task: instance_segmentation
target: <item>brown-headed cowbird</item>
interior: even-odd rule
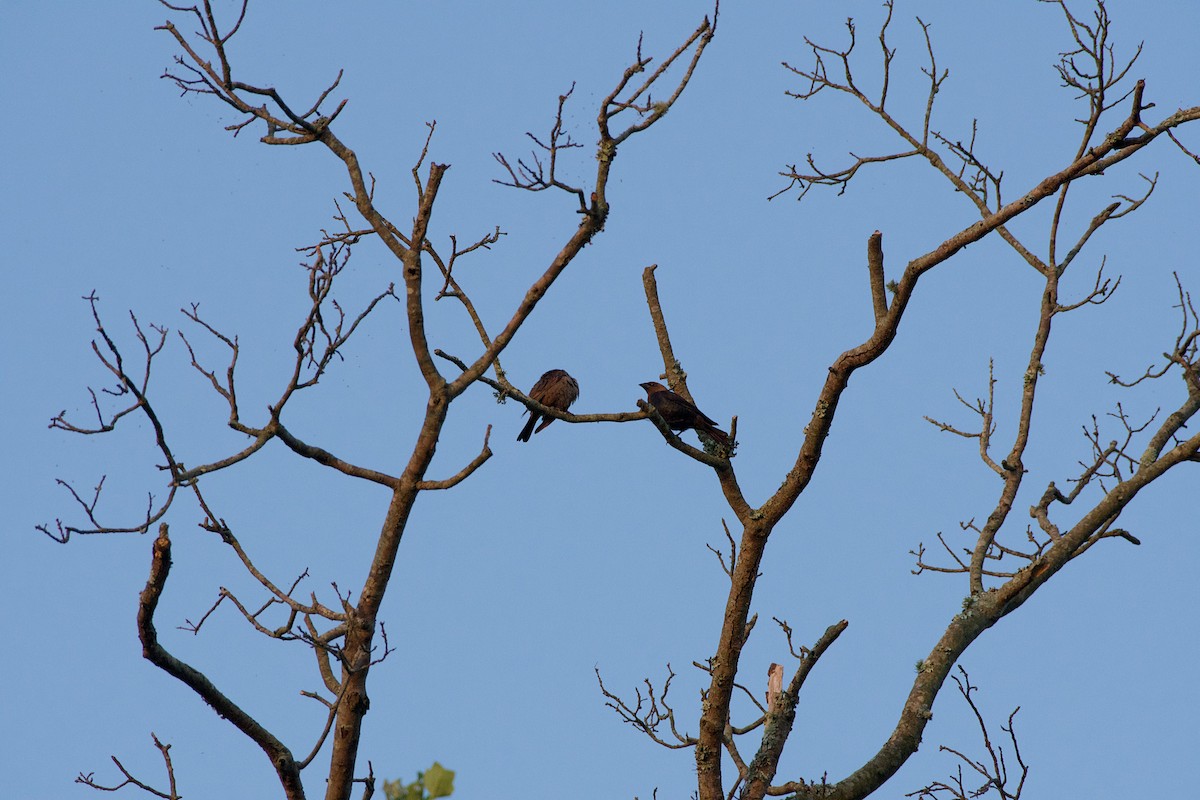
[[[656,382],[646,382],[639,385],[647,392],[647,400],[658,412],[670,429],[678,431],[693,429],[704,433],[712,438],[722,447],[728,447],[730,442],[727,434],[716,427],[715,423],[692,404],[682,397]]]
[[[529,392],[529,397],[545,406],[561,411],[566,412],[570,405],[579,397],[579,387],[577,381],[565,371],[560,369],[552,369],[541,376]],[[529,409],[530,418],[517,437],[518,441],[529,441],[532,434],[541,431],[553,422],[554,418]],[[539,419],[544,420],[534,429]]]

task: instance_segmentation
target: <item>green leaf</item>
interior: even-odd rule
[[[430,799],[431,800],[450,796],[453,792],[453,783],[455,772],[444,768],[436,760],[431,767],[424,774],[424,785]]]

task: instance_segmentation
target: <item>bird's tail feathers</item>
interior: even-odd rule
[[[534,432],[534,427],[538,420],[538,415],[531,413],[529,419],[522,430],[518,435],[517,441],[528,442],[531,436]],[[542,427],[550,421],[549,418],[547,421]]]

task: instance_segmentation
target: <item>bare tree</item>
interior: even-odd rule
[[[1018,608],[1068,563],[1107,538],[1138,544],[1138,539],[1116,523],[1136,495],[1178,465],[1200,460],[1200,434],[1187,435],[1186,426],[1200,408],[1200,327],[1190,295],[1178,285],[1179,332],[1159,365],[1124,385],[1180,374],[1184,384],[1169,401],[1176,408],[1161,420],[1135,421],[1117,408],[1118,438],[1108,442],[1095,421],[1087,433],[1093,452],[1064,493],[1052,478],[1028,513],[1037,524],[1021,530],[1011,515],[1029,471],[1024,465],[1043,360],[1058,316],[1108,299],[1118,284],[1097,271],[1093,289],[1081,299],[1059,298],[1060,279],[1100,228],[1141,208],[1157,181],[1146,177],[1140,194],[1119,193],[1079,231],[1063,222],[1070,188],[1077,181],[1095,178],[1164,137],[1195,159],[1175,135],[1175,129],[1200,118],[1200,105],[1178,110],[1155,121],[1146,121],[1145,82],[1127,80],[1140,52],[1118,61],[1110,36],[1112,23],[1102,2],[1085,18],[1058,1],[1071,43],[1057,68],[1064,85],[1078,94],[1086,106],[1080,139],[1057,169],[1010,200],[1002,195],[1004,170],[985,161],[971,137],[965,141],[932,128],[933,108],[949,72],[939,67],[928,25],[924,24],[928,90],[923,108],[914,109],[915,126],[887,104],[895,50],[887,40],[894,6],[890,1],[876,39],[882,54],[881,89],[869,95],[856,76],[857,26],[847,22],[848,43],[837,48],[806,40],[813,60],[804,68],[784,64],[801,83],[790,95],[804,101],[834,93],[866,107],[900,143],[896,151],[853,157],[847,166],[824,168],[810,154],[805,165],[787,167],[785,189],[804,199],[814,187],[844,188],[864,170],[906,159],[921,159],[976,208],[980,218],[905,265],[897,280],[885,280],[883,234],[877,230],[867,241],[865,263],[875,327],[869,338],[843,352],[830,366],[792,465],[775,494],[756,507],[746,500],[731,462],[681,446],[688,455],[712,467],[741,532],[729,535],[729,555],[718,553],[730,583],[716,653],[697,667],[709,674],[696,736],[676,732],[676,710],[666,702],[669,678],[657,695],[650,684],[630,703],[600,685],[620,716],[664,746],[694,748],[700,800],[778,796],[849,799],[869,797],[917,751],[935,699],[957,661],[981,634]],[[778,619],[797,662],[790,680],[771,707],[763,707],[752,689],[766,686],[762,678],[741,679],[740,658],[758,618],[749,612],[769,537],[813,479],[841,400],[854,373],[881,358],[890,347],[922,277],[971,244],[994,232],[1043,282],[1026,371],[1015,391],[1018,410],[1011,441],[995,442],[995,380],[989,375],[988,398],[962,402],[978,420],[969,428],[929,419],[942,430],[977,441],[981,460],[999,481],[994,507],[963,527],[976,540],[965,549],[942,540],[947,561],[932,561],[922,545],[915,550],[916,571],[964,575],[970,592],[961,609],[953,609],[942,637],[922,661],[892,733],[857,770],[835,782],[776,777],[781,756],[796,719],[796,702],[813,667],[849,624],[837,620],[808,647],[792,648],[792,628]],[[686,394],[684,374],[672,349],[650,269],[646,273],[646,292],[671,386]],[[1048,227],[1036,243],[1017,235],[1008,225],[1043,201],[1054,204]],[[759,715],[737,722],[731,713],[736,695],[751,699]],[[1062,505],[1085,505],[1069,523]]]
[[[1106,301],[1119,284],[1097,271],[1092,291],[1078,299],[1059,298],[1060,280],[1100,229],[1142,207],[1156,185],[1150,177],[1136,194],[1125,187],[1079,231],[1065,222],[1069,188],[1135,156],[1161,138],[1200,161],[1177,137],[1175,130],[1200,118],[1200,105],[1148,120],[1147,84],[1129,79],[1136,57],[1117,60],[1104,3],[1084,18],[1058,2],[1071,44],[1057,69],[1064,84],[1085,101],[1081,135],[1052,172],[1008,200],[1002,194],[1004,171],[984,158],[974,142],[932,128],[933,107],[947,76],[924,22],[928,94],[922,107],[903,113],[887,106],[895,51],[888,41],[892,3],[878,31],[883,88],[868,93],[857,78],[857,29],[852,20],[841,48],[810,42],[811,62],[792,71],[799,101],[834,95],[864,106],[899,143],[894,151],[852,157],[846,166],[822,167],[813,156],[783,172],[787,191],[806,199],[814,187],[845,188],[859,173],[905,159],[921,160],[973,205],[980,218],[912,260],[888,282],[882,231],[866,240],[865,268],[875,329],[830,364],[793,461],[777,490],[757,507],[747,500],[734,467],[735,447],[687,445],[644,401],[638,410],[574,415],[541,405],[508,382],[499,358],[563,271],[603,229],[610,210],[606,192],[621,144],[658,123],[682,96],[716,30],[716,10],[658,64],[638,50],[597,110],[596,171],[588,188],[564,179],[559,158],[578,146],[563,121],[574,87],[562,95],[549,133],[530,137],[536,150],[528,159],[496,155],[504,184],[523,191],[564,193],[580,221],[498,331],[488,327],[454,269],[459,261],[499,242],[498,228],[464,246],[451,236],[448,250],[431,240],[430,225],[447,165],[430,161],[434,124],[413,168],[412,224],[401,228],[375,204],[375,179],[334,131],[347,102],[335,99],[341,76],[304,105],[292,104],[270,85],[243,81],[226,48],[246,17],[223,22],[207,0],[199,7],[166,6],[199,30],[189,34],[170,21],[161,27],[183,50],[168,76],[183,93],[215,98],[237,113],[234,135],[260,122],[266,145],[322,145],[345,167],[353,213],[337,205],[336,226],[305,247],[310,305],[295,331],[290,375],[263,419],[246,418],[237,391],[238,339],[206,320],[196,306],[182,312],[195,333],[179,335],[195,370],[228,408],[228,426],[251,440],[244,448],[208,463],[187,467],[151,394],[151,370],[170,337],[166,329],[133,321],[136,359],[104,325],[94,294],[88,297],[99,334],[92,347],[115,385],[91,396],[96,421],[85,424],[58,414],[52,426],[83,434],[110,432],[126,417],[140,414],[152,428],[166,478],[166,495],[131,524],[111,524],[99,512],[100,489],[86,495],[67,485],[87,522],[44,529],[63,543],[74,535],[159,529],[137,614],[144,656],[193,691],[267,754],[287,798],[305,797],[302,772],[328,751],[327,798],[349,798],[357,782],[367,798],[375,791],[374,770],[358,763],[369,675],[391,650],[379,614],[414,504],[423,492],[452,489],[490,459],[489,427],[477,456],[448,478],[427,475],[452,402],[477,381],[549,418],[578,424],[651,419],[669,445],[712,470],[735,523],[717,557],[730,583],[714,654],[694,664],[706,675],[695,736],[687,732],[669,692],[675,673],[628,698],[599,684],[615,713],[661,746],[694,752],[700,800],[737,797],[864,798],[877,791],[916,751],[935,699],[961,656],[979,636],[1019,607],[1068,563],[1106,538],[1139,543],[1117,520],[1136,495],[1180,464],[1200,460],[1200,434],[1187,435],[1186,426],[1200,408],[1200,320],[1182,281],[1178,282],[1179,331],[1161,362],[1133,380],[1111,379],[1128,387],[1179,373],[1185,387],[1162,393],[1175,410],[1160,419],[1134,420],[1117,408],[1118,437],[1110,441],[1097,420],[1086,430],[1093,454],[1076,474],[1048,479],[1023,530],[1011,515],[1029,471],[1024,462],[1045,354],[1057,316]],[[939,537],[945,557],[935,561],[918,545],[915,571],[963,576],[969,597],[949,614],[945,632],[921,663],[892,733],[859,768],[836,782],[777,775],[806,679],[849,624],[839,619],[802,646],[787,621],[776,619],[794,660],[789,680],[773,664],[769,679],[743,677],[742,654],[759,616],[750,612],[768,540],[813,479],[850,377],[888,353],[923,276],[992,233],[1042,280],[1027,369],[1015,393],[1018,408],[1010,441],[997,442],[993,376],[985,399],[961,400],[975,420],[969,425],[930,419],[941,430],[976,441],[982,463],[997,479],[995,504],[963,527],[973,540],[966,548]],[[181,490],[193,496],[205,515],[201,526],[227,544],[267,596],[256,603],[223,589],[213,608],[228,602],[266,638],[307,643],[324,689],[309,695],[327,709],[325,724],[299,756],[198,669],[173,656],[159,640],[153,617],[171,567],[171,539],[165,519]],[[203,492],[207,476],[235,468],[273,442],[342,475],[384,487],[392,494],[366,577],[357,593],[336,589],[332,599],[298,591],[304,575],[284,582],[267,575]],[[427,390],[424,415],[403,470],[395,474],[347,461],[284,421],[294,396],[315,386],[369,316],[393,301],[405,309],[409,345]],[[357,310],[344,309],[332,292],[355,246],[368,239],[382,243],[400,266],[404,286],[388,286]],[[459,301],[481,341],[479,352],[469,357],[444,352],[429,342],[424,305],[430,295]],[[643,271],[644,290],[670,389],[693,402],[661,305],[653,265]],[[1035,240],[1016,234],[1009,224],[1045,201],[1054,208],[1047,229]],[[992,765],[961,758],[1006,792],[1007,775],[988,739]],[[210,366],[190,336],[205,336],[228,354],[221,367]],[[167,749],[157,741],[171,778],[170,794],[150,789],[120,767],[127,783],[175,797],[175,782]],[[435,294],[422,284],[431,262],[441,283]],[[738,696],[755,708],[749,719],[735,720]],[[965,674],[959,688],[969,704],[973,688]],[[212,609],[191,627],[200,631]],[[728,433],[736,443],[737,417]]]
[[[150,389],[152,367],[168,341],[167,328],[143,325],[131,314],[139,355],[131,360],[103,322],[94,293],[88,297],[99,336],[92,348],[116,384],[101,392],[125,403],[114,412],[91,390],[94,424],[76,423],[60,412],[51,426],[80,434],[106,433],[128,416],[140,413],[151,425],[167,478],[165,498],[134,523],[116,525],[100,519],[98,507],[103,479],[89,499],[67,485],[88,521],[82,525],[59,524],[43,531],[63,543],[73,535],[145,532],[158,523],[149,577],[139,599],[138,628],[145,658],[183,683],[254,742],[269,759],[287,798],[305,797],[301,774],[329,746],[326,798],[349,798],[355,783],[365,783],[364,797],[375,791],[372,768],[361,778],[357,761],[371,669],[391,652],[379,615],[412,508],[423,492],[452,489],[490,459],[489,426],[478,455],[453,475],[434,479],[427,475],[451,403],[492,369],[498,389],[544,416],[576,422],[627,421],[646,418],[640,411],[573,416],[537,403],[507,382],[498,357],[572,259],[602,230],[610,210],[606,191],[621,145],[659,122],[682,95],[715,31],[716,14],[706,18],[660,63],[642,52],[640,40],[633,59],[600,104],[596,121],[597,164],[590,190],[564,182],[557,167],[560,154],[578,146],[563,129],[563,110],[572,92],[562,94],[549,135],[532,138],[534,155],[514,162],[498,154],[508,185],[533,192],[557,189],[576,203],[580,222],[498,331],[490,333],[454,271],[459,259],[489,248],[502,235],[498,229],[465,246],[452,236],[448,250],[430,240],[429,227],[447,165],[427,161],[435,124],[411,172],[414,186],[411,226],[401,230],[375,203],[375,179],[334,131],[347,100],[334,100],[341,74],[304,106],[288,101],[273,86],[243,81],[227,49],[246,21],[247,0],[234,20],[222,20],[209,0],[199,6],[163,5],[186,21],[160,26],[183,51],[166,75],[184,94],[211,97],[233,109],[239,120],[226,128],[236,135],[257,122],[264,126],[263,144],[282,146],[320,145],[345,167],[354,217],[337,206],[336,227],[305,248],[310,305],[295,332],[290,376],[263,420],[248,419],[238,398],[239,341],[203,319],[197,306],[182,312],[201,335],[211,337],[228,352],[222,368],[205,365],[188,334],[179,334],[195,369],[228,407],[228,426],[252,439],[246,447],[213,462],[190,466],[178,457]],[[266,593],[266,602],[252,603],[223,588],[213,608],[229,601],[261,635],[284,641],[299,640],[311,646],[323,691],[308,694],[327,708],[326,722],[304,754],[298,754],[196,668],[173,656],[159,640],[154,615],[171,568],[171,540],[165,520],[181,490],[192,494],[205,515],[201,527],[222,539]],[[356,594],[339,591],[331,601],[297,592],[304,575],[287,583],[268,577],[204,493],[205,477],[232,468],[261,452],[274,439],[296,454],[348,477],[384,486],[392,495],[365,580]],[[297,393],[314,388],[363,322],[386,301],[404,305],[410,346],[429,393],[416,441],[402,471],[396,475],[347,461],[288,426],[285,411]],[[346,311],[333,296],[335,281],[347,266],[353,247],[368,236],[381,242],[400,265],[404,291],[390,285],[357,311]],[[477,331],[483,347],[468,363],[431,346],[426,332],[424,276],[431,263],[442,284],[436,296],[458,299]],[[279,624],[267,623],[269,611],[284,615]],[[212,610],[191,627],[198,632]],[[439,370],[439,356],[452,372]]]

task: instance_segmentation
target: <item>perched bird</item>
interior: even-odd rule
[[[541,404],[560,411],[566,412],[570,406],[579,396],[579,387],[577,381],[565,371],[560,369],[553,369],[543,374],[529,392],[529,397]],[[553,422],[554,418],[529,409],[530,418],[517,437],[518,441],[529,441],[532,434],[541,431]],[[539,419],[544,420],[534,429]]]
[[[647,382],[639,384],[647,393],[647,400],[658,412],[670,429],[678,431],[693,429],[708,435],[723,447],[728,447],[730,442],[727,434],[716,427],[716,423],[685,399],[657,382]]]

